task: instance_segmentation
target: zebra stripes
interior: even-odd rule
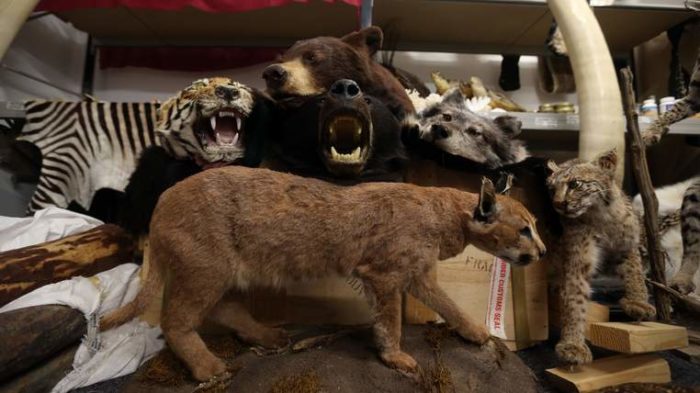
[[[25,103],[26,123],[18,139],[36,144],[42,154],[42,166],[38,185],[27,209],[28,213],[53,205],[65,208],[74,200],[85,209],[89,209],[94,193],[103,187],[123,191],[143,149],[154,144],[159,145],[154,131],[158,104],[142,103],[92,102],[88,101],[74,102],[32,100]]]

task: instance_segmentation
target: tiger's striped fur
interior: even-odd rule
[[[683,257],[680,268],[674,277],[670,280],[669,284],[683,293],[689,293],[695,290],[694,277],[697,273],[700,262],[700,179],[688,187],[684,195],[681,211],[681,228],[683,244]]]
[[[208,120],[219,112],[224,110],[231,113],[235,113],[235,117],[243,121],[250,115],[255,104],[254,91],[250,88],[228,78],[218,77],[201,79],[196,81],[173,97],[163,103],[159,112],[157,127],[157,133],[165,149],[174,157],[179,159],[198,158],[205,162],[213,163],[222,161],[228,163],[235,161],[243,157],[245,152],[243,143],[235,143],[231,145],[217,144],[215,138],[206,138],[200,128],[209,124],[199,124],[198,120]]]

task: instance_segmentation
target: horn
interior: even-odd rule
[[[616,181],[620,184],[623,176],[624,140],[625,123],[620,90],[612,59],[603,34],[592,10],[585,0],[548,0],[547,3],[559,26],[566,44],[576,83],[579,106],[580,125],[579,140],[579,158],[590,162],[599,154],[616,147],[620,161],[615,176]]]
[[[16,35],[39,1],[40,0],[27,0],[23,1],[17,1],[4,3],[0,15],[0,59],[2,59],[10,46]]]

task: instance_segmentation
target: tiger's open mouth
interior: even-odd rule
[[[218,150],[243,149],[244,145],[243,142],[244,136],[243,122],[244,118],[238,111],[228,108],[224,108],[217,111],[209,117],[202,116],[196,121],[195,128],[201,144],[204,150]]]
[[[320,148],[328,166],[331,171],[346,167],[346,172],[359,172],[365,164],[370,151],[371,129],[371,122],[360,113],[353,111],[339,111],[327,117],[320,131]]]

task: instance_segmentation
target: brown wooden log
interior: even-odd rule
[[[700,316],[700,301],[696,300],[696,298],[692,296],[685,295],[666,285],[663,285],[652,280],[646,280],[654,286],[670,294],[674,298],[676,299],[676,304],[679,304],[684,307],[686,311]]]
[[[0,385],[0,392],[5,393],[33,393],[50,392],[53,387],[72,369],[72,365],[79,343],[69,347],[50,360],[23,374],[15,378]]]
[[[0,314],[0,342],[2,346],[0,353],[0,382],[5,380],[24,371],[49,358],[72,344],[76,343],[84,335],[86,328],[85,318],[81,312],[65,306],[53,305],[46,305],[15,310]]]
[[[91,276],[124,263],[131,262],[133,258],[134,243],[131,237],[122,229],[115,225],[108,224],[99,226],[89,231],[58,240],[0,253],[0,307],[24,294],[44,285],[68,279],[74,276]]]
[[[635,110],[635,98],[632,82],[633,78],[630,68],[625,68],[620,71],[623,92],[622,96],[627,124],[628,133],[631,138],[632,171],[640,191],[644,208],[644,224],[646,233],[647,245],[651,269],[651,276],[653,280],[666,286],[664,263],[665,265],[664,255],[661,249],[658,228],[658,201],[651,180],[647,163],[645,146],[640,133],[638,123],[638,116]],[[655,287],[654,294],[658,318],[663,321],[670,320],[671,299],[667,292]]]

